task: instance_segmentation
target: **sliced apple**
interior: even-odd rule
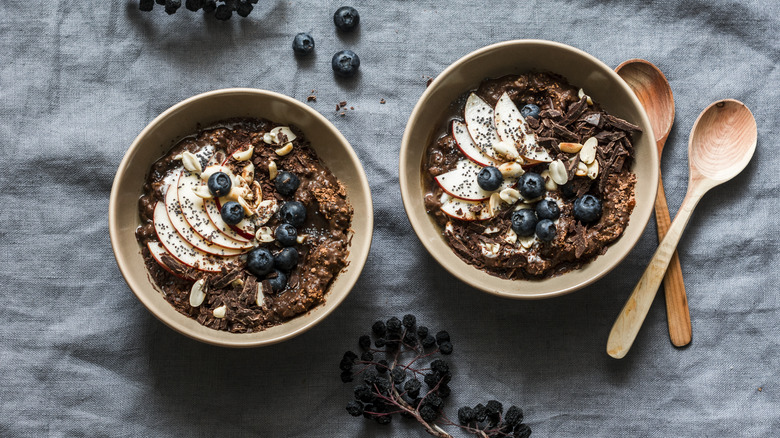
[[[513,142],[516,146],[521,156],[530,164],[537,164],[543,162],[551,162],[553,159],[545,149],[537,143],[535,136],[517,107],[509,97],[507,93],[503,93],[499,99],[494,110],[495,124],[497,128],[498,136],[502,141]]]
[[[482,152],[493,160],[498,159],[498,155],[493,146],[499,141],[497,135],[494,119],[494,109],[482,99],[474,93],[471,93],[466,102],[464,110],[464,117],[468,131],[473,141]]]
[[[147,242],[147,246],[153,258],[158,264],[158,265],[171,274],[181,279],[188,280],[188,278],[176,272],[167,265],[162,259],[166,256],[174,257],[158,242],[152,241]]]
[[[160,243],[176,260],[183,264],[204,272],[220,272],[223,265],[223,261],[237,258],[239,256],[233,256],[218,258],[201,251],[190,244],[180,236],[173,226],[170,220],[163,202],[158,202],[155,207],[153,220],[155,229]]]
[[[451,171],[438,176],[434,179],[437,183],[445,192],[454,197],[469,201],[481,201],[489,198],[493,192],[484,190],[478,185],[477,178],[479,173],[483,167],[469,160],[459,160],[455,169]],[[498,192],[517,183],[518,177],[505,177],[504,181],[497,191]]]
[[[486,220],[491,218],[490,210],[487,202],[483,201],[468,201],[452,197],[446,194],[442,198],[442,204],[440,208],[442,212],[453,218],[467,221],[482,220]],[[472,210],[479,210],[476,212]]]
[[[494,160],[483,152],[474,142],[469,132],[466,124],[457,120],[453,120],[451,127],[451,132],[456,143],[463,154],[472,161],[483,166],[491,166],[495,164]]]
[[[179,209],[187,222],[193,230],[207,241],[219,246],[226,248],[247,250],[252,248],[252,244],[246,241],[246,239],[241,237],[233,230],[227,230],[226,234],[219,230],[209,218],[205,204],[204,199],[196,195],[194,191],[201,183],[200,177],[183,172],[176,187],[177,195],[180,207]]]
[[[254,238],[255,226],[251,218],[245,218],[240,222],[234,226],[228,225],[223,219],[221,215],[221,207],[227,199],[222,198],[218,199],[207,199],[204,203],[209,218],[216,227],[224,234],[228,236],[238,236],[234,238],[249,242]]]

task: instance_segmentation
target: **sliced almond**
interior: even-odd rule
[[[530,249],[534,244],[536,239],[534,234],[530,235],[532,236],[518,236],[518,240],[523,248]]]
[[[220,319],[225,318],[226,314],[226,305],[222,305],[213,310],[213,315],[214,317]]]
[[[252,156],[254,151],[254,147],[251,146],[247,149],[242,151],[236,152],[233,154],[233,158],[238,161],[245,161],[249,160]]]
[[[578,163],[577,171],[576,169],[575,175],[580,176],[586,176],[588,172],[588,166],[582,161]]]
[[[510,205],[516,203],[521,197],[520,192],[514,188],[508,187],[499,192],[499,195],[502,200]]]
[[[281,126],[271,129],[270,134],[275,137],[275,141],[278,145],[283,142],[290,142],[294,141],[297,137],[291,130],[288,126]]]
[[[516,147],[513,142],[504,141],[500,141],[495,143],[493,148],[496,153],[509,159],[514,160],[520,157]]]
[[[481,249],[483,255],[488,258],[495,258],[498,254],[500,250],[500,245],[496,243],[480,243]]]
[[[182,153],[182,163],[185,169],[192,173],[199,175],[202,173],[202,167],[200,161],[197,156],[187,151]]]
[[[265,133],[263,137],[263,141],[267,144],[276,144],[276,136],[270,133]]]
[[[261,226],[263,227],[259,227],[255,235],[255,237],[258,241],[266,243],[273,242],[274,238],[273,232],[271,228],[266,226]]]
[[[241,278],[235,278],[231,283],[232,286],[235,287],[243,287],[244,283],[243,279]]]
[[[548,168],[550,176],[553,182],[558,185],[565,185],[568,181],[568,174],[565,165],[560,160],[556,160],[551,162]]]
[[[593,161],[593,163],[589,165],[588,164],[587,176],[591,179],[595,179],[598,177],[599,171],[599,166],[598,161]]]
[[[192,307],[198,307],[204,302],[205,298],[205,290],[204,292],[205,284],[205,279],[199,279],[192,285],[189,297],[189,302]]]
[[[263,285],[262,281],[257,283],[257,288],[256,303],[259,307],[263,307],[264,305],[265,295],[263,291]]]
[[[308,234],[299,234],[296,239],[297,243],[301,244],[305,242],[309,236]]]
[[[191,191],[197,196],[204,199],[209,199],[213,198],[213,196],[206,186],[199,186]]]
[[[264,200],[258,204],[256,209],[257,215],[256,222],[261,225],[267,223],[270,219],[278,210],[278,203],[274,200]]]
[[[178,154],[171,158],[174,160],[182,160],[182,154]]]
[[[579,143],[564,142],[559,144],[559,147],[561,151],[569,153],[576,153],[580,151],[582,149],[583,145]]]
[[[550,174],[550,170],[543,170],[540,175],[544,179],[545,183],[545,189],[549,191],[556,191],[558,187],[557,183],[553,180]]]
[[[293,143],[289,142],[286,144],[281,148],[275,150],[275,153],[280,156],[284,156],[288,154],[292,151],[293,147]]]
[[[590,96],[585,94],[584,90],[581,87],[578,92],[578,98],[581,99],[584,95],[586,98],[586,102],[590,105],[594,104]]]
[[[270,161],[268,165],[269,176],[270,180],[274,180],[278,174],[278,169],[276,164],[275,161]]]
[[[509,228],[504,238],[507,243],[511,244],[515,244],[517,241],[518,236],[517,235],[513,229]]]
[[[489,205],[491,216],[495,215],[499,209],[502,201],[499,193],[495,192],[491,194],[489,201]]]
[[[243,196],[237,197],[237,201],[241,206],[244,210],[246,216],[251,216],[255,215],[255,212]]]
[[[521,196],[522,198],[524,203],[529,204],[533,204],[543,199],[543,195],[538,197],[529,199]]]
[[[579,153],[580,158],[583,163],[587,164],[591,164],[595,160],[596,154],[596,150],[598,142],[595,137],[589,137],[585,142],[582,148]]]
[[[524,174],[524,170],[519,162],[507,162],[498,166],[499,170],[504,177],[518,177]]]
[[[516,211],[524,209],[529,209],[533,207],[529,204],[523,203],[519,203],[515,206],[514,210]]]
[[[242,179],[248,184],[252,182],[254,179],[254,174],[255,168],[254,164],[250,162],[243,169],[241,175]]]
[[[496,227],[487,227],[483,232],[483,234],[487,234],[487,235],[496,233],[496,232],[500,231],[500,228]]]
[[[248,188],[244,187],[233,185],[229,193],[224,197],[234,201],[238,201],[238,199],[246,196],[248,192]]]

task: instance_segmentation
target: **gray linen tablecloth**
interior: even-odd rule
[[[139,13],[136,1],[89,2],[4,0],[0,4],[0,140],[5,167],[0,173],[0,299],[0,436],[150,436],[377,437],[425,435],[416,424],[396,419],[389,428],[348,416],[344,410],[353,386],[340,383],[337,363],[376,319],[413,311],[426,326],[449,329],[455,346],[453,392],[446,411],[494,398],[521,406],[536,436],[780,436],[780,318],[777,200],[780,190],[777,111],[780,51],[780,5],[770,1],[535,1],[353,1],[363,17],[358,33],[338,35],[331,16],[341,2],[260,0],[250,18],[218,22],[184,10],[168,17],[158,5],[152,13]],[[655,62],[669,77],[677,100],[677,120],[662,161],[670,207],[675,212],[684,196],[687,178],[687,136],[699,112],[713,100],[732,96],[752,108],[759,125],[759,145],[753,161],[741,175],[704,197],[678,247],[690,300],[694,339],[687,349],[674,349],[668,339],[663,298],[659,295],[629,356],[619,362],[605,355],[605,342],[612,323],[657,245],[653,222],[625,262],[598,283],[566,297],[536,302],[502,300],[465,286],[442,269],[420,245],[405,216],[398,189],[397,161],[404,125],[426,82],[458,58],[486,44],[517,38],[551,39],[580,47],[614,67],[627,58],[642,57]],[[252,350],[230,350],[201,344],[175,333],[150,315],[127,287],[114,262],[107,229],[108,197],[114,173],[130,142],[151,119],[172,104],[203,91],[232,86],[266,88],[304,100],[314,88],[318,100],[309,104],[333,122],[353,144],[368,174],[375,204],[376,228],[372,252],[358,284],[340,308],[314,329],[284,344]],[[350,47],[363,59],[359,78],[335,81],[329,64],[332,53]],[[294,34],[309,30],[316,38],[316,56],[297,61],[290,48]],[[333,110],[342,99],[355,108],[342,117]]]

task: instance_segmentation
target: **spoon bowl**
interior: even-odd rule
[[[675,113],[675,104],[671,88],[666,77],[654,64],[642,59],[631,59],[620,64],[615,70],[634,92],[642,104],[650,120],[653,131],[656,137],[660,153],[663,148],[664,143],[659,143],[668,137],[674,121]]]

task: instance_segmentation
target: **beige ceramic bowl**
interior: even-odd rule
[[[649,121],[640,103],[631,90],[613,70],[594,57],[580,50],[560,43],[538,40],[515,40],[491,45],[470,53],[450,66],[436,78],[422,95],[409,118],[402,142],[400,161],[400,184],[403,202],[410,221],[421,242],[435,259],[454,276],[474,287],[499,296],[524,299],[539,299],[561,295],[581,288],[599,279],[619,264],[636,244],[648,222],[653,207],[658,179],[658,156]],[[639,125],[645,132],[635,136],[636,155],[633,170],[637,175],[636,194],[637,204],[623,236],[609,248],[607,252],[582,268],[557,277],[541,280],[524,281],[500,279],[475,268],[462,261],[445,242],[437,225],[426,212],[423,202],[422,164],[426,148],[435,137],[441,134],[448,108],[452,102],[466,91],[476,88],[483,79],[531,71],[549,71],[563,75],[571,84],[582,88],[609,112]]]
[[[115,176],[109,206],[109,225],[111,242],[118,265],[130,288],[151,313],[173,329],[189,337],[212,344],[233,347],[252,347],[276,343],[293,337],[314,326],[334,310],[347,296],[357,280],[368,256],[373,230],[373,212],[370,191],[366,176],[357,156],[344,136],[320,114],[306,105],[284,95],[264,90],[236,88],[212,91],[192,97],[173,106],[154,119],[137,137],[125,155]],[[146,176],[152,164],[171,148],[177,140],[217,121],[234,117],[252,117],[265,118],[278,123],[295,125],[302,130],[322,160],[346,187],[349,200],[354,207],[353,228],[354,232],[348,260],[350,265],[334,281],[324,303],[309,312],[283,324],[258,333],[236,334],[210,329],[179,313],[166,301],[148,276],[134,232],[139,225],[138,202]]]

